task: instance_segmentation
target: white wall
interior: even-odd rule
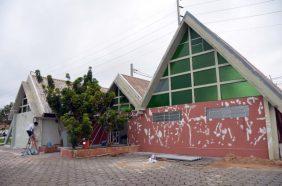
[[[61,138],[59,132],[60,127],[59,126],[59,122],[58,124],[55,120],[49,119],[43,119],[42,124],[42,145],[47,145],[48,142],[51,142],[53,144],[61,144]]]
[[[13,118],[15,124],[13,128],[13,134],[12,138],[13,142],[12,143],[14,148],[25,148],[28,140],[28,135],[26,131],[26,127],[27,128],[29,124],[33,122],[33,113],[31,112],[27,112],[23,113],[15,114]],[[35,133],[38,137],[38,133],[40,133],[40,131],[38,129],[36,126]]]

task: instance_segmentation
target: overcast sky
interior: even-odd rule
[[[50,74],[55,78],[64,78],[67,71],[71,74],[72,79],[83,74],[87,71],[88,66],[93,66],[94,75],[103,87],[108,87],[118,73],[129,74],[129,63],[134,63],[135,68],[153,76],[163,54],[177,28],[176,5],[176,0],[66,0],[0,0],[0,107],[14,100],[21,82],[25,80],[29,72],[39,68],[44,76]],[[181,12],[189,11],[237,50],[266,75],[277,77],[282,75],[282,0],[183,0],[179,2],[184,8]],[[282,79],[277,81],[282,83]]]

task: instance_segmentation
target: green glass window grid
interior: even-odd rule
[[[204,70],[195,72],[193,73],[194,75],[194,86],[209,84],[218,82],[217,81],[216,76],[216,69],[214,68],[212,69]]]
[[[211,52],[207,53],[199,55],[192,57],[192,65],[194,70],[197,69],[203,68],[211,66],[214,66],[215,64],[214,52]]]
[[[196,102],[213,101],[218,100],[217,86],[212,86],[208,87],[196,88],[194,91],[195,98],[195,102]]]
[[[192,103],[192,90],[186,90],[182,91],[172,92],[172,105],[177,105],[181,104]]]
[[[191,74],[186,74],[182,75],[176,76],[171,77],[171,89],[173,89],[171,90],[184,88],[191,87]]]
[[[236,80],[243,79],[243,77],[230,65],[227,66],[219,67],[219,72],[220,80],[221,82],[225,81]]]
[[[260,95],[258,91],[247,82],[245,82],[243,77],[233,68],[228,63],[226,59],[217,52],[216,54],[217,60],[219,66],[216,65],[214,52],[209,52],[205,53],[202,51],[213,50],[212,46],[210,45],[191,29],[190,34],[191,38],[192,54],[198,52],[202,52],[205,54],[191,56],[192,58],[192,69],[190,69],[190,58],[177,61],[175,60],[170,63],[170,74],[168,73],[168,69],[166,69],[166,73],[171,82],[170,86],[169,93],[157,94],[153,95],[151,99],[148,107],[153,107],[168,106],[170,101],[168,96],[171,96],[171,105],[175,105],[188,103],[196,102],[213,101],[218,100],[220,95],[222,100],[225,99],[236,98],[250,96],[256,96]],[[194,87],[191,88],[191,73],[193,74],[193,79]],[[175,54],[173,59],[178,59],[182,55]],[[189,73],[189,82],[184,76],[187,75],[185,72]],[[219,82],[217,82],[217,69],[218,69]],[[192,92],[194,92],[194,99],[192,96]],[[186,56],[189,57],[189,51]],[[182,75],[177,75],[178,73],[182,73]],[[190,85],[186,86],[188,81]],[[187,63],[183,63],[186,59]]]
[[[170,63],[170,73],[171,75],[180,73],[188,71],[190,71],[190,59],[182,59],[184,60],[180,60],[175,62]]]
[[[247,82],[246,81],[244,82],[239,82],[226,84],[222,84],[220,90],[221,88],[221,98],[223,99],[227,99],[243,97],[252,96],[257,96],[261,94],[251,85]]]

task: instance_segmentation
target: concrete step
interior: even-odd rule
[[[202,157],[196,156],[188,156],[184,155],[172,154],[156,153],[150,152],[136,152],[135,154],[150,156],[153,154],[154,154],[156,158],[161,158],[174,160],[187,161],[196,161],[202,159]]]

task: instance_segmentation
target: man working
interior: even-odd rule
[[[37,151],[36,138],[35,140],[34,130],[37,125],[38,127],[38,122],[34,121],[36,122],[30,124],[27,128],[26,130],[29,137],[29,141],[28,143],[32,142],[31,143],[33,147],[34,146]]]

